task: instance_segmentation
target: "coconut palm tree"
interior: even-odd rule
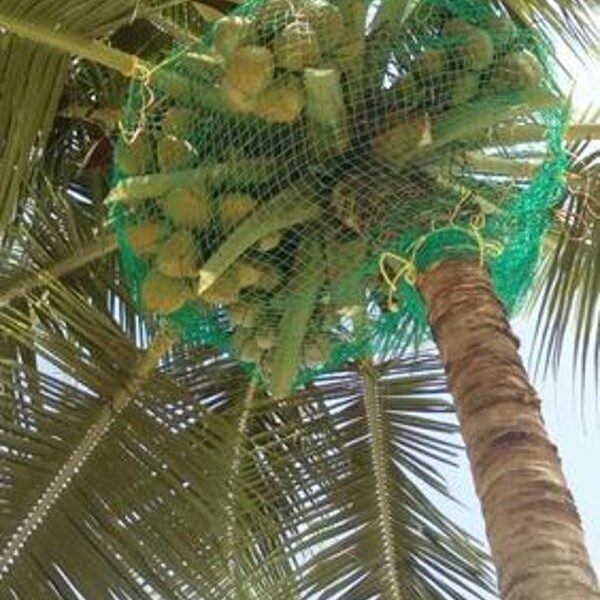
[[[3,234],[1,305],[3,484],[0,588],[6,597],[224,598],[317,597],[461,598],[484,593],[489,584],[485,558],[464,532],[447,520],[430,499],[430,493],[449,494],[434,463],[452,459],[451,424],[439,418],[451,409],[440,395],[445,386],[436,358],[424,355],[375,364],[363,361],[322,377],[293,398],[277,403],[233,361],[209,349],[179,346],[172,331],[143,319],[130,299],[104,209],[116,117],[141,61],[158,61],[174,41],[196,36],[224,5],[210,7],[184,2],[62,2],[5,2],[0,12],[3,72],[0,227]],[[576,511],[539,413],[539,401],[518,358],[517,342],[480,262],[446,261],[419,275],[418,283],[454,401],[484,514],[503,598],[599,598]],[[592,187],[597,181],[595,155],[581,142],[573,145],[572,177],[556,225],[564,233],[549,240],[540,282],[546,349],[556,357],[565,327],[574,320],[581,334],[581,353],[600,348],[592,319],[598,294],[598,232]],[[540,18],[573,45],[584,48],[592,36],[584,4],[539,2],[533,8],[508,0],[504,3],[515,17],[529,23]],[[569,130],[574,141],[599,134],[586,122]]]

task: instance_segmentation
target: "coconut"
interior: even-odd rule
[[[475,27],[468,22],[460,19],[449,19],[444,22],[442,30],[442,35],[449,37],[462,36],[466,34]]]
[[[228,308],[228,312],[231,322],[235,325],[246,328],[250,328],[254,327],[259,315],[259,307],[249,302],[240,301],[230,305]]]
[[[227,60],[223,80],[223,85],[234,88],[244,95],[253,97],[265,90],[272,80],[274,72],[274,57],[269,49],[261,46],[241,46],[232,51]]]
[[[237,302],[239,298],[240,282],[236,270],[232,268],[227,271],[207,289],[200,294],[200,298],[205,302],[216,305],[220,304],[225,305],[231,304]]]
[[[125,176],[133,176],[146,173],[153,165],[153,157],[151,140],[147,132],[138,132],[130,142],[124,140],[118,145],[115,159],[118,170]]]
[[[198,269],[198,252],[196,240],[192,232],[186,229],[180,229],[173,233],[162,246],[156,260],[156,266],[161,273],[170,277],[179,278],[190,278],[196,276]]]
[[[211,217],[210,210],[210,200],[207,194],[199,190],[194,190],[182,188],[177,188],[168,193],[166,197],[160,202],[161,207],[166,216],[170,218],[174,225],[181,227],[198,228],[206,226],[209,222]]]
[[[428,145],[432,143],[431,132],[431,125],[428,115],[425,113],[400,122],[390,128],[382,133],[374,139],[374,148],[375,154],[382,158],[393,161],[402,161],[404,156],[420,148]]]
[[[187,108],[176,106],[172,106],[166,112],[161,122],[162,130],[163,134],[184,139],[194,127],[195,122],[200,116],[198,111],[194,112]]]
[[[157,244],[163,233],[163,228],[160,223],[152,221],[148,221],[139,225],[133,226],[127,229],[127,237],[130,247],[136,255],[140,255],[155,253],[157,249]]]
[[[156,270],[151,270],[144,280],[141,290],[141,297],[143,305],[146,311],[168,314],[177,310],[183,306],[191,297],[191,291],[190,287],[186,281],[182,279],[176,279],[168,277]]]
[[[303,347],[304,361],[308,367],[313,367],[320,366],[328,360],[331,347],[329,339],[326,335],[308,335]]]
[[[331,58],[332,65],[344,72],[353,72],[360,73],[363,66],[363,58],[365,53],[366,45],[364,36],[356,37],[348,27],[344,27],[340,35],[340,39],[336,47],[332,49]]]
[[[261,280],[262,273],[261,266],[248,260],[240,259],[235,264],[233,267],[236,271],[240,284],[240,288],[244,288],[253,286]]]
[[[275,342],[276,336],[276,332],[274,328],[266,325],[259,328],[256,334],[256,342],[258,346],[261,350],[270,350],[273,346]]]
[[[190,76],[209,82],[215,81],[222,73],[224,66],[224,60],[222,56],[218,54],[201,53],[193,52],[187,52],[182,59],[181,64]]]
[[[457,19],[450,19],[445,24],[443,30],[443,34],[451,39],[452,46],[458,53],[458,57],[463,61],[466,68],[476,71],[481,71],[487,69],[493,62],[495,50],[493,40],[491,36],[488,32],[478,28],[465,21]]]
[[[228,81],[224,81],[220,87],[220,91],[224,102],[228,109],[233,112],[245,115],[249,115],[254,111],[256,103],[256,98],[246,95]]]
[[[227,56],[237,48],[242,45],[247,44],[252,42],[254,35],[251,18],[242,16],[226,16],[216,21],[213,43],[215,50],[224,56]]]
[[[301,16],[306,18],[317,34],[320,48],[325,53],[329,52],[338,46],[342,42],[344,35],[344,21],[340,10],[335,6],[326,0],[310,0],[302,6]]]
[[[219,213],[223,227],[227,229],[232,228],[256,210],[258,204],[256,200],[249,195],[236,193],[230,193],[223,196],[219,203]]]
[[[255,13],[256,27],[259,33],[267,38],[276,33],[293,20],[295,8],[293,3],[289,0],[265,0],[257,9]]]
[[[362,264],[366,257],[368,249],[366,241],[362,238],[357,238],[353,240],[341,241],[330,241],[326,246],[327,273],[329,281],[336,285],[340,284],[343,280],[354,272]]]
[[[241,361],[248,362],[257,363],[260,361],[263,354],[263,350],[259,347],[256,340],[252,339],[247,339],[244,343],[241,349],[238,354]]]
[[[519,52],[507,55],[499,60],[492,74],[490,85],[493,89],[502,90],[517,90],[537,87],[542,83],[544,75],[542,66],[534,55],[528,52]]]
[[[236,331],[232,337],[232,344],[240,360],[247,362],[259,362],[262,356],[263,352],[258,345],[251,333],[243,329],[241,329]]]
[[[394,105],[400,105],[405,109],[415,107],[422,98],[422,94],[420,92],[415,78],[412,73],[407,73],[406,75],[393,84],[389,92]]]
[[[464,41],[460,49],[461,54],[464,59],[466,67],[474,71],[482,71],[488,69],[491,65],[494,59],[494,44],[492,38],[489,33],[481,29],[473,27],[470,31],[466,33]]]
[[[253,111],[255,115],[274,123],[291,123],[297,120],[300,116],[304,107],[305,102],[304,89],[301,82],[294,78],[287,78],[283,77],[278,79],[261,94],[257,97]]]
[[[272,265],[264,263],[260,266],[261,271],[261,275],[259,280],[254,285],[255,288],[266,291],[272,291],[282,283],[282,275],[278,268]]]
[[[451,101],[454,106],[459,106],[468,102],[474,98],[479,93],[480,79],[480,75],[475,72],[473,73],[468,72],[460,74],[453,83],[450,91],[451,97]]]
[[[496,16],[489,19],[485,24],[485,28],[489,31],[493,38],[494,44],[499,51],[505,51],[513,45],[517,39],[518,31],[517,27],[510,17]]]
[[[443,74],[446,69],[446,56],[443,50],[435,49],[429,49],[420,54],[415,60],[413,70],[413,74],[417,76],[421,81],[429,81],[438,77]]]
[[[157,147],[158,162],[161,170],[165,172],[169,172],[183,170],[191,167],[197,155],[196,151],[190,143],[182,139],[168,135],[158,140]]]
[[[281,242],[283,238],[283,233],[279,231],[262,238],[257,244],[257,249],[261,252],[268,252],[278,247]]]
[[[275,63],[279,67],[292,71],[302,71],[308,67],[313,67],[318,65],[321,59],[321,52],[317,35],[315,31],[307,21],[303,20],[297,20],[285,27],[277,37],[274,42]]]

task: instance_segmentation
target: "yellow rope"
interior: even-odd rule
[[[401,256],[388,251],[381,253],[379,260],[379,272],[387,287],[387,306],[390,311],[397,312],[399,308],[395,295],[402,280],[412,287],[416,285],[418,277],[417,255],[430,237],[444,230],[451,230],[461,232],[474,241],[478,250],[480,264],[483,265],[486,257],[496,258],[503,252],[504,246],[499,241],[485,240],[481,232],[485,228],[486,220],[484,212],[471,217],[469,224],[465,226],[456,225],[453,221],[457,213],[454,211],[450,218],[449,226],[437,228],[432,222],[432,231],[416,239],[407,249],[406,256]],[[397,262],[400,268],[392,273],[388,272],[389,264],[385,262],[391,260]],[[466,196],[461,199],[460,204],[466,200]]]

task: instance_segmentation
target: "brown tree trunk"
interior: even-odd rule
[[[502,306],[493,291],[485,268],[472,261],[447,261],[435,267],[420,277],[418,286],[428,308],[429,320],[444,363],[483,512],[493,559],[497,568],[500,592],[503,600],[600,600],[597,582],[584,543],[580,518],[562,472],[556,448],[548,438],[540,412],[540,401],[529,380],[518,353],[519,343],[508,323]]]

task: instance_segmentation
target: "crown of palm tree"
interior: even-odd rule
[[[435,465],[452,460],[454,427],[443,394],[445,382],[435,357],[405,355],[388,364],[354,363],[316,380],[305,392],[276,403],[228,358],[203,347],[173,346],[173,338],[142,317],[131,302],[104,206],[118,112],[127,94],[129,56],[156,62],[174,43],[196,36],[224,3],[210,9],[193,2],[74,1],[44,2],[8,0],[0,8],[0,65],[0,231],[3,238],[0,293],[2,485],[0,489],[0,595],[10,598],[269,598],[322,597],[457,598],[486,593],[490,578],[485,557],[471,539],[435,507],[435,493],[449,494]],[[583,123],[570,128],[572,158],[563,202],[547,244],[536,288],[541,298],[540,344],[549,367],[557,362],[567,326],[576,324],[578,356],[598,355],[597,300],[599,294],[597,154],[586,139],[598,137],[597,114],[590,112]],[[520,22],[543,23],[579,53],[596,41],[590,3],[504,0],[501,4]],[[400,2],[393,10],[411,10],[413,2]],[[522,132],[527,140],[540,134],[532,128]]]

